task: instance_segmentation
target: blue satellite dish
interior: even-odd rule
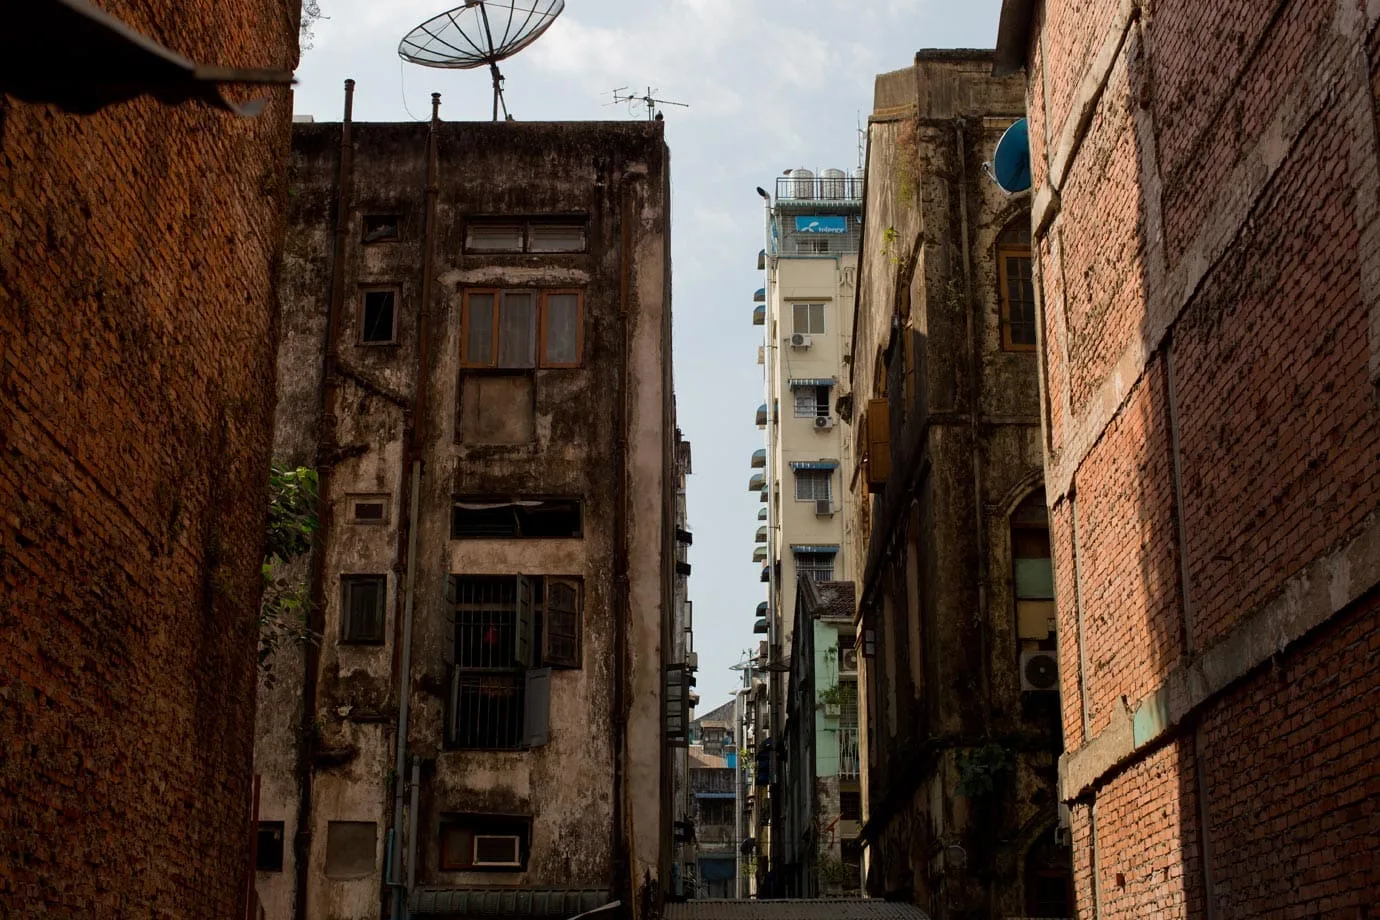
[[[1006,130],[996,146],[991,165],[991,173],[994,180],[1003,191],[1013,194],[1029,190],[1032,185],[1027,120],[1023,118],[1014,123]]]

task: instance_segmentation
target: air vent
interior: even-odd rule
[[[475,835],[474,840],[474,855],[473,862],[474,866],[499,867],[521,867],[520,853],[521,839],[518,835]]]
[[[1059,679],[1056,653],[1052,651],[1023,651],[1021,655],[1020,665],[1021,669],[1021,687],[1024,692],[1057,692]]]
[[[858,652],[856,648],[842,649],[840,660],[840,670],[845,673],[853,673],[858,671]]]
[[[356,499],[353,504],[353,521],[357,523],[374,524],[385,523],[387,519],[387,507],[384,499]]]

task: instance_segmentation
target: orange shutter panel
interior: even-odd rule
[[[871,491],[882,491],[891,473],[891,463],[889,425],[889,407],[887,398],[869,399],[866,415],[868,475],[868,483]]]

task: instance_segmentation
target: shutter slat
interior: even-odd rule
[[[538,668],[527,670],[526,677],[524,715],[524,736],[526,744],[529,748],[544,746],[549,742],[550,698],[551,668]]]

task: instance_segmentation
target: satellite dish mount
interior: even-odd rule
[[[497,64],[529,46],[544,32],[564,9],[564,0],[467,0],[463,4],[422,23],[406,35],[400,43],[398,53],[403,60],[425,66],[443,69],[472,69],[488,66],[493,88],[493,120],[498,121],[500,109],[506,119],[510,119],[503,93],[504,78]]]

